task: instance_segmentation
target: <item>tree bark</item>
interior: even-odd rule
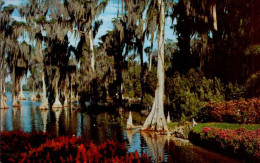
[[[213,24],[214,31],[215,29],[217,31],[218,30],[217,25],[217,17],[216,4],[216,0],[213,0],[212,9]]]
[[[64,107],[68,107],[68,99],[67,92],[66,79],[65,81],[65,85],[64,92],[64,96],[65,100],[64,98],[64,104],[63,105]]]
[[[21,100],[26,100],[25,96],[23,92],[22,81],[22,77],[20,80],[20,93],[18,97],[18,100],[23,101]]]
[[[8,107],[6,103],[5,97],[2,93],[1,91],[0,95],[1,93],[0,98],[0,109],[7,109]]]
[[[59,94],[58,87],[58,83],[56,80],[55,93],[56,93],[55,97],[55,101],[52,106],[52,108],[62,108],[62,105],[59,99]]]
[[[200,68],[201,70],[204,66],[205,60],[205,58],[207,54],[208,37],[208,33],[207,31],[203,33],[201,37],[201,42],[202,44],[200,58]]]
[[[39,105],[39,109],[48,109],[48,102],[46,94],[47,94],[45,81],[44,68],[44,61],[42,51],[42,44],[41,42],[37,43],[39,44],[38,47],[39,45],[38,50],[38,52],[42,60],[42,76],[43,90],[41,102],[42,102],[40,106]]]
[[[143,33],[143,22],[142,17],[139,18],[140,34],[140,43],[138,47],[138,51],[139,51],[141,66],[140,64],[141,68],[140,76],[141,90],[141,103],[143,102],[144,94],[144,75],[143,60],[143,46],[144,42]]]
[[[149,56],[150,57],[149,60],[150,58],[149,65],[149,71],[151,71],[152,65],[152,59],[153,55],[152,57],[153,52],[152,54],[153,48],[153,37],[154,37],[152,33],[151,40],[151,48]]]
[[[158,80],[158,84],[155,93],[155,97],[151,113],[150,113],[145,122],[143,126],[142,130],[147,130],[164,131],[168,131],[168,129],[164,113],[164,84],[165,80],[164,65],[164,38],[165,18],[165,13],[164,4],[163,0],[159,0],[157,1],[159,8],[160,12],[159,23],[159,35],[158,46],[159,48],[158,53],[157,74]]]
[[[168,123],[172,122],[170,120],[170,115],[168,110],[167,122]]]
[[[42,72],[42,78],[43,86],[43,90],[41,102],[42,102],[40,106],[39,105],[39,109],[48,109],[48,101],[46,95],[46,90],[45,79],[44,72]]]
[[[31,101],[36,101],[36,97],[34,91],[34,82],[32,88],[33,90],[30,97],[31,97]]]
[[[13,87],[12,88],[12,93],[13,107],[21,107],[21,106],[18,100],[19,86],[19,78],[18,80],[15,73],[16,69],[14,65],[13,67],[12,78]]]
[[[3,105],[2,98],[2,71],[0,71],[0,109],[1,109]],[[0,68],[2,68],[2,61],[1,63],[1,67]]]
[[[130,110],[129,115],[129,117],[127,121],[127,125],[126,129],[129,130],[134,128],[135,126],[133,124],[132,119],[132,115]]]
[[[92,72],[94,75],[95,71],[95,60],[94,49],[93,32],[91,28],[90,27],[89,34],[89,40],[90,44],[91,58],[91,67],[93,72]]]

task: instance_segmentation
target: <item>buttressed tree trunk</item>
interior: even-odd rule
[[[41,102],[42,102],[40,106],[39,105],[39,109],[48,109],[48,102],[46,94],[47,94],[45,81],[44,68],[43,63],[44,65],[42,50],[42,46],[40,41],[38,49],[39,54],[42,59],[42,77],[43,89],[42,98]]]
[[[55,97],[55,101],[52,106],[52,108],[62,108],[62,105],[59,99],[58,83],[58,81],[56,81],[55,92],[56,93]]]
[[[36,101],[36,97],[34,91],[34,81],[33,83],[33,87],[32,85],[33,89],[32,87],[33,91],[33,93],[32,91],[30,98],[31,96],[31,101]]]
[[[42,75],[43,89],[42,98],[41,102],[42,102],[39,108],[40,109],[48,109],[48,101],[46,95],[46,88],[45,81],[44,72],[42,72],[43,74]]]
[[[26,100],[26,98],[23,92],[22,81],[22,77],[20,80],[20,93],[18,97],[18,100],[22,101],[20,100]]]
[[[132,129],[136,126],[133,125],[132,119],[132,115],[130,110],[129,114],[129,118],[127,120],[127,128],[126,126],[127,130]]]
[[[18,80],[15,73],[16,69],[14,65],[13,67],[12,78],[13,87],[12,88],[12,93],[13,107],[21,107],[20,102],[18,101],[19,85],[19,78]]]
[[[0,71],[0,109],[4,109],[9,107],[7,106],[4,94],[4,83],[3,85],[4,81],[3,79],[2,81],[2,74]]]
[[[159,22],[159,35],[158,46],[159,48],[158,53],[157,74],[158,80],[158,84],[155,93],[155,97],[152,109],[144,124],[142,128],[142,130],[147,130],[164,131],[168,131],[167,125],[164,113],[164,103],[163,105],[164,99],[164,84],[165,80],[164,67],[164,38],[165,18],[165,5],[163,0],[157,0],[157,1],[159,8],[159,15],[160,13]]]
[[[66,107],[68,107],[68,99],[67,101],[68,97],[67,94],[67,90],[66,79],[65,81],[65,85],[64,92],[64,96],[65,98],[63,106]]]

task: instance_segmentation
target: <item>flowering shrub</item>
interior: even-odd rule
[[[66,137],[62,136],[56,137],[52,137],[48,134],[42,133],[34,133],[28,134],[21,131],[13,131],[9,132],[1,132],[1,150],[0,154],[2,162],[31,162],[32,159],[35,162],[95,162],[150,162],[152,157],[148,157],[146,153],[139,156],[138,152],[132,153],[127,153],[126,143],[119,143],[109,140],[98,146],[96,146],[92,143],[86,145],[81,138],[73,137]],[[41,139],[37,142],[35,141],[36,137]]]
[[[206,107],[209,112],[210,118],[211,120],[221,122],[245,123],[259,123],[260,121],[260,98],[252,98],[254,99],[249,99],[247,100],[243,99],[220,102],[212,101],[212,100],[208,103]]]
[[[217,142],[217,143],[221,145],[222,148],[233,148],[234,152],[241,151],[246,152],[250,155],[252,155],[259,159],[260,159],[260,128],[255,131],[248,130],[244,128],[240,128],[235,130],[227,129],[218,129],[213,127],[209,128],[210,127],[204,127],[200,136],[202,140],[211,141]]]

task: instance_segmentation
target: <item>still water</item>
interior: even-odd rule
[[[97,145],[109,139],[121,142],[126,142],[129,152],[135,152],[136,150],[140,153],[146,152],[152,156],[154,162],[183,162],[181,163],[190,162],[190,163],[197,162],[239,162],[233,159],[207,150],[193,145],[186,141],[182,141],[171,136],[155,134],[156,133],[141,133],[138,131],[126,131],[120,124],[125,123],[129,113],[123,113],[120,115],[111,115],[107,113],[101,113],[97,115],[90,115],[82,113],[72,108],[60,109],[39,110],[40,102],[33,102],[29,101],[29,93],[25,92],[26,100],[21,102],[22,106],[21,108],[13,108],[12,106],[11,93],[6,93],[8,99],[7,104],[10,109],[0,109],[1,113],[1,131],[7,131],[19,129],[29,133],[34,130],[39,131],[47,132],[58,135],[73,135],[82,137],[87,142],[93,141],[92,142]],[[138,113],[133,113],[133,120],[135,123],[135,118],[143,117]]]

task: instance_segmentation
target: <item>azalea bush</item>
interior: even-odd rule
[[[31,162],[32,160],[35,162],[94,162],[150,162],[152,157],[148,157],[146,153],[145,153],[140,156],[137,151],[134,153],[128,153],[125,143],[120,143],[108,140],[99,146],[95,146],[93,143],[87,144],[80,138],[72,136],[61,136],[53,137],[49,134],[43,133],[25,133],[21,131],[13,131],[9,132],[1,132],[1,161],[6,162]],[[37,138],[39,138],[37,142]]]
[[[260,160],[260,129],[254,130],[256,131],[248,130],[245,128],[239,128],[234,130],[228,129],[219,129],[212,127],[203,127],[201,134],[200,132],[200,137],[202,141],[208,141],[208,145],[210,141],[211,142],[215,142],[215,144],[219,144],[224,149],[232,148],[234,153],[242,153],[246,152],[247,154],[255,157]]]
[[[243,99],[220,102],[217,102],[212,100],[207,104],[206,109],[209,112],[203,116],[205,116],[212,121],[222,122],[243,123],[259,123],[260,121],[260,98],[255,98],[251,99],[246,99],[248,100]]]

